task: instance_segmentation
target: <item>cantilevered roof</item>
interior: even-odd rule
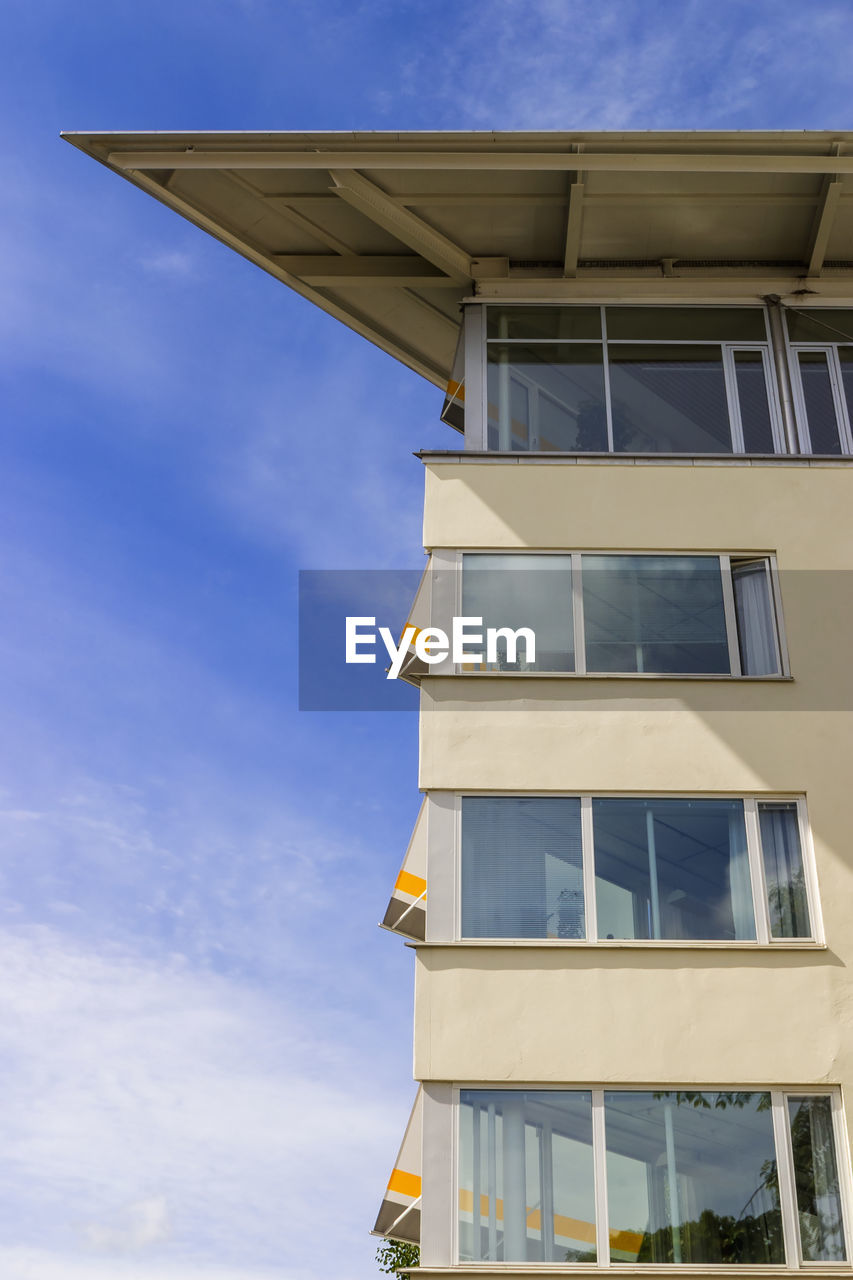
[[[583,279],[690,276],[707,278],[853,278],[853,132],[685,133],[285,133],[65,133],[63,137],[142,188],[440,386],[451,374],[462,299],[477,294],[532,297],[572,292]]]

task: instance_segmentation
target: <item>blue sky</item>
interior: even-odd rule
[[[370,1227],[411,1102],[411,953],[377,927],[417,810],[415,717],[407,713],[299,713],[294,695],[297,570],[419,566],[422,472],[411,451],[457,441],[438,421],[440,393],[267,277],[58,139],[59,129],[852,128],[849,75],[853,11],[848,3],[741,0],[583,4],[568,0],[337,3],[332,0],[110,0],[81,5],[14,0],[4,14],[2,312],[0,743],[0,1271],[7,1280],[351,1280],[375,1275]]]

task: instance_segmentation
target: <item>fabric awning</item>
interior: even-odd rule
[[[427,826],[426,805],[425,799],[421,806],[406,853],[382,922],[382,926],[412,939],[421,941],[425,939],[426,901]]]
[[[418,687],[421,677],[429,671],[427,664],[417,657],[415,650],[415,642],[420,631],[430,626],[431,608],[431,573],[432,557],[429,557],[402,632],[404,636],[407,628],[413,628],[406,656],[400,669],[400,678]]]
[[[372,1233],[382,1237],[416,1244],[420,1244],[420,1221],[422,1142],[422,1088],[419,1087],[405,1132]]]
[[[465,398],[464,375],[464,347],[462,329],[461,326],[453,362],[451,373],[446,385],[445,398],[440,417],[444,421],[459,431],[464,433],[464,406]]]

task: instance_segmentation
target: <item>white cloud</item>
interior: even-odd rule
[[[195,264],[193,255],[184,251],[172,249],[162,249],[140,257],[139,261],[143,268],[148,271],[173,276],[187,276],[193,273]]]
[[[171,1232],[167,1202],[162,1194],[133,1202],[111,1216],[108,1221],[89,1223],[85,1230],[85,1238],[95,1249],[112,1253],[135,1252],[144,1249],[148,1246],[168,1239]]]
[[[389,96],[385,87],[373,101],[377,109],[398,119],[401,100],[422,99],[426,85],[433,117],[445,128],[596,130],[623,129],[826,128],[845,121],[826,118],[845,104],[853,15],[848,5],[822,0],[807,6],[788,0],[761,0],[747,4],[734,0],[712,7],[700,0],[646,4],[638,0],[617,0],[597,6],[581,0],[494,0],[461,8],[455,18],[452,39],[428,40],[401,66],[398,95]]]
[[[6,1280],[308,1280],[306,1273],[300,1269],[246,1265],[220,1265],[208,1262],[201,1265],[183,1261],[151,1261],[96,1257],[74,1258],[62,1253],[54,1253],[44,1249],[0,1246],[0,1272]]]
[[[286,991],[275,997],[180,964],[145,961],[122,949],[99,955],[45,929],[0,934],[0,1060],[4,1082],[4,1106],[0,1115],[0,1236],[6,1244],[5,1278],[48,1277],[52,1258],[61,1259],[65,1276],[108,1274],[100,1260],[109,1255],[114,1277],[190,1280],[201,1273],[224,1280],[286,1275],[354,1277],[362,1273],[374,1247],[366,1235],[405,1119],[397,1100],[390,1110],[366,1092],[369,1064],[353,1056],[346,1070],[329,1068],[326,1050],[289,1011]],[[131,1254],[148,1259],[145,1266],[127,1261]]]

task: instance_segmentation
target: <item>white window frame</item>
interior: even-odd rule
[[[812,949],[825,947],[822,915],[820,910],[816,863],[805,794],[768,794],[645,792],[537,792],[464,790],[453,795],[453,914],[450,941],[462,945],[569,947],[636,947],[738,949],[770,948]],[[736,800],[743,804],[756,939],[603,939],[598,937],[592,803],[595,798],[653,800]],[[584,914],[585,936],[580,939],[489,937],[468,937],[462,933],[462,804],[463,798],[578,798],[581,809],[582,880],[584,891]],[[776,802],[796,804],[804,881],[811,931],[808,936],[793,938],[771,936],[769,907],[760,834],[758,809],[761,804]],[[429,934],[437,941],[434,924]],[[440,852],[442,859],[447,855],[443,847]]]
[[[842,381],[837,346],[842,345],[853,346],[853,342],[845,344],[819,343],[788,343],[789,363],[800,447],[803,454],[814,454],[803,387],[799,357],[801,352],[818,352],[826,356],[840,445],[841,456],[853,454],[853,434]]]
[[[677,1084],[669,1082],[655,1084],[572,1083],[545,1083],[456,1082],[451,1086],[452,1128],[453,1138],[450,1177],[450,1237],[453,1262],[473,1271],[561,1270],[565,1272],[599,1270],[639,1276],[657,1271],[694,1273],[710,1269],[736,1276],[745,1269],[750,1272],[811,1271],[825,1269],[849,1272],[853,1266],[851,1223],[853,1219],[853,1177],[841,1089],[837,1084],[779,1088],[754,1084]],[[773,1133],[779,1183],[780,1209],[785,1263],[752,1264],[628,1263],[611,1263],[610,1256],[606,1164],[605,1093],[659,1091],[719,1092],[728,1090],[770,1094]],[[489,1091],[584,1092],[592,1095],[592,1144],[596,1241],[596,1262],[542,1262],[461,1260],[459,1251],[460,1137],[461,1092],[466,1091]],[[793,1098],[830,1096],[846,1259],[842,1261],[807,1261],[803,1259],[795,1184],[788,1100]]]
[[[774,553],[721,552],[668,550],[637,550],[589,549],[584,551],[492,548],[473,548],[441,551],[443,565],[449,565],[454,556],[456,565],[455,614],[461,617],[464,563],[465,555],[548,555],[571,558],[573,635],[575,667],[574,671],[499,671],[482,666],[478,671],[470,664],[454,664],[450,661],[430,669],[433,674],[451,674],[476,677],[497,676],[504,678],[572,678],[660,680],[721,680],[744,679],[771,682],[790,678],[790,673],[779,585],[778,567]],[[582,557],[596,555],[619,556],[699,556],[719,561],[730,666],[730,672],[702,673],[587,671],[583,610]],[[775,626],[775,637],[778,671],[764,675],[742,675],[731,566],[731,561],[765,561]],[[446,619],[432,618],[433,625],[446,627]]]
[[[609,364],[606,309],[610,307],[656,307],[663,311],[668,306],[691,306],[698,310],[731,309],[733,304],[706,304],[677,301],[667,303],[646,300],[608,303],[539,301],[523,302],[494,300],[489,303],[468,303],[465,308],[465,383],[473,390],[466,402],[465,448],[491,453],[488,443],[488,346],[490,342],[503,341],[510,345],[552,344],[561,341],[601,347],[606,417],[607,453],[616,457],[634,455],[615,452]],[[651,340],[649,345],[717,345],[721,351],[732,447],[731,452],[708,455],[723,457],[751,456],[745,451],[735,368],[735,354],[741,350],[761,353],[775,455],[785,455],[788,451],[773,357],[773,339],[767,306],[762,306],[766,341]],[[599,308],[601,338],[562,340],[556,339],[489,339],[487,335],[487,306],[506,308],[514,306],[570,307]],[[643,338],[611,340],[612,345],[641,343]],[[743,309],[758,310],[757,305],[743,303]],[[531,438],[537,433],[531,416]],[[653,452],[641,456],[655,457]],[[527,452],[537,453],[532,447]]]

